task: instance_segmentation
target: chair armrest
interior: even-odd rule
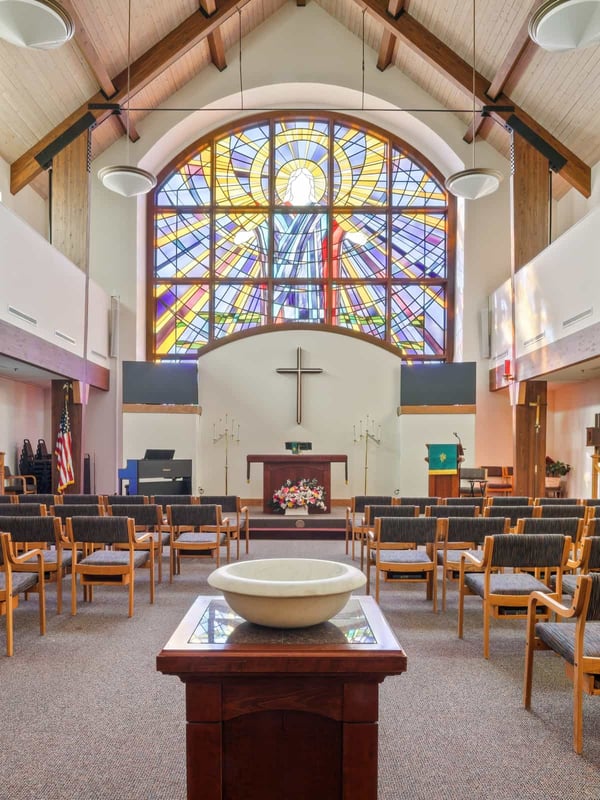
[[[26,479],[25,481],[26,476],[18,475],[12,475],[4,478],[4,482],[5,486],[15,482],[20,482],[22,486],[22,490],[25,491],[26,485]]]
[[[18,572],[36,572],[42,575],[44,566],[42,549],[35,548],[27,551],[19,556],[17,556],[12,552],[9,553],[9,558],[13,571]],[[38,559],[35,565],[27,563],[34,558]],[[12,551],[12,543],[10,550]]]
[[[559,602],[555,599],[542,592],[535,591],[529,596],[528,605],[528,614],[533,613],[535,616],[537,605],[544,605],[552,612],[563,618],[572,618],[575,614],[575,609],[574,604],[568,607]]]
[[[461,553],[461,567],[468,561],[478,567],[483,567],[484,563],[484,558],[479,558],[474,554],[466,551]]]
[[[145,532],[143,533],[135,534],[134,544],[137,544],[149,542],[154,542],[153,532]]]

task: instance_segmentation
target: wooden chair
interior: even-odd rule
[[[199,503],[199,497],[192,495],[172,495],[162,494],[160,495],[154,495],[150,497],[150,503],[161,506],[164,512],[163,523],[168,524],[166,509],[172,505],[195,505]]]
[[[534,505],[538,506],[561,505],[571,505],[575,504],[579,505],[583,505],[582,501],[573,498],[563,497],[536,497],[534,500]]]
[[[572,543],[572,552],[574,556],[577,552],[580,541],[584,533],[586,527],[583,519],[575,517],[557,517],[547,518],[533,517],[525,519],[524,518],[517,520],[516,531],[517,534],[529,534],[533,535],[546,534],[559,534],[570,536]]]
[[[486,487],[486,496],[504,495],[508,495],[512,494],[513,488],[512,471],[512,467],[492,466],[485,466],[487,484]]]
[[[442,568],[442,610],[446,611],[447,583],[451,581],[458,581],[460,568],[461,554],[465,549],[481,556],[481,549],[486,537],[492,535],[506,534],[509,530],[509,519],[500,517],[492,518],[477,516],[469,516],[467,517],[449,517],[447,529],[442,538],[436,544],[436,561]],[[467,564],[464,569],[468,571]]]
[[[46,631],[44,567],[41,552],[37,549],[30,550],[20,555],[15,555],[12,544],[10,534],[5,532],[0,532],[0,614],[6,615],[6,656],[13,656],[14,650],[14,622],[13,618],[14,610],[18,607],[19,595],[34,592],[38,593],[39,605],[40,635],[44,635]],[[19,570],[23,565],[27,565],[28,570],[24,572]]]
[[[441,518],[458,517],[479,517],[480,509],[477,504],[459,505],[453,505],[441,504],[436,506],[427,506],[425,509],[425,516]]]
[[[46,505],[37,503],[23,504],[18,502],[14,504],[4,504],[0,505],[0,527],[1,525],[1,517],[6,516],[37,517],[47,515],[47,509]]]
[[[459,506],[464,507],[475,506],[479,509],[479,513],[481,514],[486,503],[486,498],[483,496],[464,496],[460,497],[450,497],[442,500],[441,505],[452,506]]]
[[[484,507],[484,516],[489,517],[508,517],[510,520],[511,529],[515,529],[519,519],[532,517],[534,514],[534,505],[499,505],[495,504]]]
[[[572,504],[546,505],[541,505],[535,506],[533,516],[537,518],[542,518],[546,519],[558,517],[563,518],[570,517],[587,520],[589,518],[593,518],[595,511],[595,507],[588,507],[581,504]]]
[[[374,532],[369,535],[367,558],[367,584],[366,593],[370,594],[370,568],[372,564],[375,569],[375,599],[379,603],[380,583],[380,576],[383,572],[386,581],[399,582],[426,582],[427,597],[432,599],[433,611],[437,612],[437,567],[429,552],[433,552],[436,539],[441,537],[447,526],[447,519],[420,517],[380,517],[375,520]]]
[[[600,571],[600,536],[585,536],[582,540],[577,559],[573,559],[568,562],[568,567],[574,570],[578,570],[580,574],[588,574],[592,572]],[[578,576],[575,574],[564,574],[562,586],[563,593],[573,596],[575,592]]]
[[[151,540],[151,534],[146,534],[136,537],[134,520],[130,518],[101,516],[78,516],[66,518],[66,533],[72,549],[81,549],[81,558],[73,561],[72,572],[71,613],[77,615],[77,581],[84,589],[84,599],[91,601],[93,597],[93,586],[127,586],[129,597],[128,617],[132,617],[134,612],[134,599],[135,569],[144,566],[150,559],[150,603],[154,603],[154,548],[139,549],[137,545]],[[126,549],[115,549],[113,545],[126,545]]]
[[[419,516],[419,506],[395,505],[369,505],[365,507],[363,519],[363,525],[367,533],[361,539],[361,570],[364,569],[364,554],[367,543],[367,535],[374,532],[375,520],[380,517],[402,517],[402,518]]]
[[[216,553],[216,566],[220,566],[220,547],[226,546],[227,559],[229,563],[231,529],[229,520],[222,518],[221,507],[216,505],[175,505],[167,506],[167,516],[170,532],[170,583],[174,574],[180,574],[181,557],[205,557]]]
[[[0,504],[14,504],[18,502],[18,496],[11,494],[0,494]]]
[[[34,504],[39,504],[44,505],[48,508],[57,504],[62,504],[63,500],[62,495],[30,493],[32,494],[19,495],[14,499],[19,505]]]
[[[49,516],[26,517],[22,516],[10,516],[0,518],[0,530],[10,533],[13,550],[19,549],[28,550],[35,549],[40,551],[46,580],[53,580],[57,586],[56,590],[57,614],[62,613],[62,581],[64,576],[70,569],[72,561],[72,554],[70,550],[64,550],[64,541],[60,522],[57,518]],[[26,563],[13,569],[23,572],[32,571]],[[37,572],[37,562],[33,567],[33,571]]]
[[[13,475],[9,466],[4,465],[4,493],[18,495],[37,492],[37,478],[33,475]]]
[[[164,525],[162,507],[156,504],[136,503],[131,505],[118,503],[113,505],[109,504],[106,509],[109,516],[118,517],[128,517],[134,520],[136,534],[147,533],[151,539],[136,543],[137,549],[144,549],[155,548],[154,560],[157,566],[158,583],[162,583],[162,559],[164,548],[170,543],[169,527]],[[114,547],[122,549],[128,545],[120,544]]]
[[[524,707],[529,710],[531,706],[534,650],[551,650],[565,660],[567,674],[573,685],[573,748],[579,755],[583,749],[583,693],[596,696],[600,695],[600,572],[578,576],[571,607],[564,606],[558,599],[536,591],[530,596],[528,609],[524,683],[523,696]],[[563,620],[573,620],[575,624],[566,624],[559,622],[539,622],[539,606]]]
[[[350,540],[352,543],[352,558],[354,561],[355,555],[355,539],[361,540],[366,534],[366,529],[361,515],[364,515],[364,510],[367,505],[391,505],[397,502],[393,496],[389,495],[384,496],[370,495],[359,495],[351,497],[350,506],[346,507],[345,516],[345,551],[348,555]]]
[[[459,493],[461,497],[474,497],[478,495],[485,496],[487,481],[487,474],[485,468],[481,467],[476,467],[472,468],[466,467],[461,467],[459,475],[460,476]]]
[[[464,599],[469,594],[477,596],[483,601],[483,657],[489,659],[489,632],[491,619],[525,619],[527,615],[527,596],[534,591],[543,592],[557,600],[562,595],[562,573],[567,564],[571,545],[570,537],[558,535],[519,535],[503,534],[486,537],[482,553],[478,555],[465,551],[461,555],[459,588],[458,637],[463,639]],[[556,573],[554,590],[550,585],[551,571]],[[474,564],[478,571],[474,572],[466,570],[466,564]],[[524,570],[536,569],[536,576]],[[510,568],[513,572],[499,572]]]
[[[411,506],[415,505],[419,507],[419,514],[424,515],[426,506],[434,506],[440,504],[443,499],[438,497],[420,496],[413,497],[407,496],[394,497],[395,502],[401,505],[407,505]]]
[[[89,494],[66,493],[62,495],[64,505],[105,505],[105,495]]]
[[[127,506],[149,504],[149,496],[140,494],[136,495],[104,495],[104,502],[106,506],[121,505],[129,505]]]
[[[487,498],[487,505],[500,506],[525,506],[534,505],[534,500],[532,497],[524,496],[516,496],[512,495],[508,496],[499,495],[497,496],[491,496]]]
[[[201,495],[199,499],[199,505],[217,505],[221,506],[222,513],[226,514],[229,519],[233,538],[237,541],[237,550],[236,557],[239,561],[240,553],[240,542],[243,533],[245,541],[245,553],[249,554],[249,511],[247,506],[242,506],[240,497],[235,495],[225,495],[221,496],[213,495]]]

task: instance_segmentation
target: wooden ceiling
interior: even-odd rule
[[[298,6],[296,13],[305,13],[302,6],[313,1],[360,38],[377,54],[380,69],[398,68],[448,109],[471,107],[473,40],[471,0],[250,0],[243,5],[237,0],[132,0],[129,84],[137,107],[155,108],[205,68],[227,69],[227,53],[243,38],[287,2]],[[31,183],[42,192],[44,171],[34,157],[90,112],[87,103],[126,103],[128,80],[128,3],[124,0],[60,0],[76,21],[75,38],[58,50],[45,52],[18,48],[0,40],[0,155],[11,164],[11,191],[17,191]],[[600,126],[592,123],[600,118],[600,46],[561,55],[541,51],[527,38],[527,19],[542,0],[476,0],[476,92],[478,105],[513,105],[519,118],[567,160],[555,182],[555,197],[573,186],[587,196],[590,191],[590,165],[600,161]],[[91,111],[98,122],[93,133],[93,158],[126,132],[126,120],[103,107]],[[476,131],[507,156],[509,139],[502,126],[478,117]],[[137,138],[137,122],[149,112],[132,112],[128,127],[132,139]],[[510,111],[491,111],[497,122],[508,119]],[[471,131],[469,113],[463,113],[466,137],[468,141]]]

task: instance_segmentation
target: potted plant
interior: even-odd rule
[[[556,488],[560,486],[561,480],[571,469],[571,465],[561,461],[553,459],[547,456],[545,464],[546,478],[546,486],[550,488]]]

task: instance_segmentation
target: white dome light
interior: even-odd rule
[[[145,194],[150,191],[156,186],[157,180],[154,175],[142,169],[123,165],[124,166],[111,166],[100,169],[98,173],[98,177],[106,188],[125,197],[130,197]]]
[[[503,179],[502,173],[496,170],[481,168],[472,168],[450,175],[445,182],[445,186],[449,192],[458,197],[469,200],[475,200],[495,192]]]
[[[532,16],[529,23],[529,34],[531,38],[539,47],[552,52],[564,52],[589,46],[600,42],[600,0],[550,0],[542,5]]]
[[[51,49],[59,47],[69,40],[74,34],[74,25],[69,15],[60,5],[52,0],[0,0],[0,37],[14,45],[22,47],[40,49]]]

